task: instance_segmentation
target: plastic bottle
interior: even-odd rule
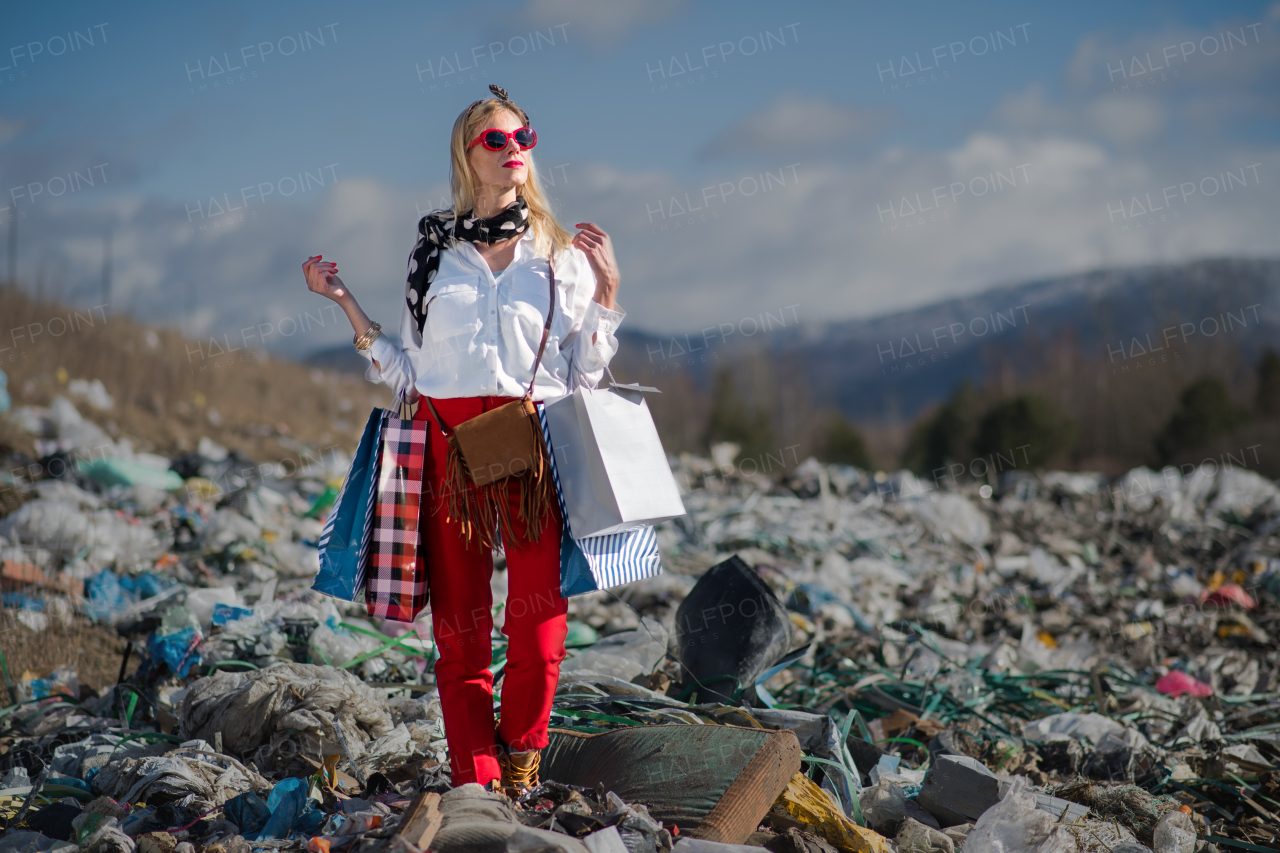
[[[1183,805],[1167,813],[1157,822],[1153,835],[1153,853],[1193,853],[1196,843],[1196,831],[1192,820],[1190,807]]]

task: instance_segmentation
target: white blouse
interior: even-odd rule
[[[427,291],[427,319],[421,335],[407,305],[403,304],[400,328],[401,347],[382,335],[363,354],[370,362],[365,378],[390,385],[397,393],[412,385],[422,395],[438,398],[482,396],[522,396],[528,387],[549,305],[548,261],[534,256],[532,228],[518,240],[511,264],[496,276],[474,246],[464,241],[441,253],[439,270]],[[555,252],[556,299],[555,312],[533,392],[535,401],[562,396],[579,387],[596,387],[618,346],[614,333],[626,311],[607,309],[593,300],[596,280],[584,253],[575,247]]]

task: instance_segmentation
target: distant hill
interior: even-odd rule
[[[302,359],[303,363],[314,368],[333,370],[364,376],[368,363],[354,348],[349,342],[339,345],[315,350]]]
[[[1222,259],[1098,270],[999,287],[918,308],[872,318],[823,324],[795,322],[789,315],[758,318],[758,325],[665,336],[623,326],[618,333],[620,351],[612,366],[622,381],[645,381],[663,388],[680,376],[705,393],[717,366],[738,364],[750,354],[766,352],[772,362],[796,366],[815,401],[838,408],[851,418],[864,423],[906,422],[944,398],[965,378],[980,384],[1007,370],[1020,379],[1036,368],[1051,344],[1069,338],[1084,356],[1105,367],[1120,370],[1152,346],[1163,346],[1163,352],[1226,343],[1251,358],[1266,345],[1280,346],[1280,259]],[[316,351],[304,361],[312,366],[363,373],[365,362],[347,345]]]

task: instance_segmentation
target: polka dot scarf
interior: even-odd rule
[[[420,333],[425,328],[427,292],[438,271],[441,251],[451,248],[458,241],[493,243],[523,234],[529,227],[527,201],[519,196],[517,201],[494,216],[486,219],[463,217],[456,220],[450,211],[438,211],[423,217],[418,224],[419,236],[408,263],[406,302]]]

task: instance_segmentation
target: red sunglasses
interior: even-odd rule
[[[486,149],[492,151],[500,151],[507,147],[509,139],[513,139],[519,148],[526,150],[534,148],[537,142],[537,134],[532,128],[522,127],[509,132],[498,129],[489,129],[484,131],[467,146],[468,150],[478,144],[483,144]]]

